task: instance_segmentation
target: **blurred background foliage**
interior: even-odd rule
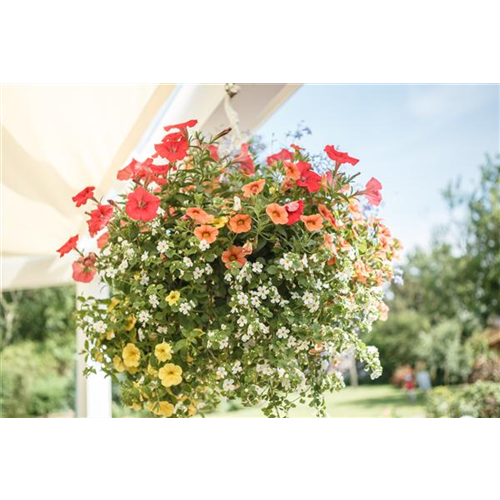
[[[74,406],[76,342],[75,326],[72,315],[75,305],[75,288],[71,286],[67,287],[9,292],[3,293],[0,302],[0,416],[5,417],[35,417],[58,413],[68,413]]]

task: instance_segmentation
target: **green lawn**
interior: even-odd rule
[[[420,393],[416,403],[412,404],[403,390],[395,388],[389,385],[374,385],[370,386],[349,387],[339,392],[327,396],[327,411],[330,417],[337,418],[354,417],[358,418],[367,417],[385,418],[424,417],[425,413],[423,402],[424,396]],[[218,411],[207,416],[211,418],[257,418],[262,417],[261,411],[257,408],[231,410],[231,404],[225,403]],[[301,418],[314,417],[314,411],[308,407],[300,405],[291,412],[290,417]]]

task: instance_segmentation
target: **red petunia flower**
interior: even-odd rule
[[[89,213],[91,218],[87,221],[89,231],[91,236],[95,236],[98,232],[106,227],[110,221],[112,217],[114,210],[112,206],[108,205],[98,205],[96,209]]]
[[[105,246],[106,246],[110,236],[108,231],[107,231],[101,235],[97,240],[97,245],[99,249],[101,249]]]
[[[233,159],[233,163],[236,163],[240,165],[240,169],[245,176],[253,175],[255,171],[255,166],[252,158],[249,153],[249,143],[242,143],[240,153]]]
[[[291,144],[290,147],[294,149],[297,152],[301,150],[303,150],[305,149],[297,145],[293,144]]]
[[[69,238],[69,239],[61,248],[56,251],[60,253],[60,257],[64,257],[63,256],[71,251],[76,248],[79,237],[77,234],[76,236]]]
[[[206,147],[209,152],[210,152],[210,157],[215,161],[219,161],[218,146],[216,145],[209,145]]]
[[[187,133],[187,128],[194,127],[198,122],[199,121],[193,119],[186,122],[174,125],[166,126],[165,125],[164,130],[167,132],[173,129],[177,129],[181,131],[182,134],[186,135]]]
[[[382,187],[381,183],[376,179],[372,177],[366,185],[366,189],[362,193],[368,200],[371,205],[376,206],[380,205],[382,198],[380,191]]]
[[[350,154],[337,151],[334,146],[330,145],[325,147],[324,150],[327,154],[330,159],[336,162],[339,166],[344,163],[348,163],[354,166],[359,162],[359,160],[348,155]]]
[[[117,176],[117,180],[128,180],[134,178],[139,174],[140,168],[142,164],[138,161],[133,158],[128,165],[122,169],[118,171]]]
[[[150,221],[156,217],[158,208],[160,203],[160,198],[150,193],[139,185],[134,191],[127,196],[128,200],[125,209],[126,213],[131,219],[145,221]]]
[[[181,132],[173,132],[175,133],[168,134],[164,137],[161,143],[155,145],[155,149],[160,156],[172,163],[182,160],[186,157],[189,147],[189,143],[185,135]]]
[[[92,198],[94,194],[95,187],[91,186],[89,186],[84,189],[73,197],[72,196],[72,200],[76,203],[76,207],[79,207],[86,204],[88,200]]]
[[[96,256],[94,253],[90,253],[88,256],[81,258],[77,261],[72,264],[73,272],[72,276],[73,280],[79,282],[88,283],[92,281],[97,271],[95,265],[96,260]]]
[[[267,165],[271,166],[274,163],[280,161],[293,161],[293,154],[289,151],[286,149],[282,149],[280,152],[272,155],[267,158]]]
[[[291,225],[299,221],[302,214],[304,210],[304,203],[301,199],[297,201],[294,201],[284,205],[284,207],[288,214],[288,218],[287,225]]]
[[[321,184],[322,179],[320,175],[310,170],[311,164],[304,162],[298,162],[297,165],[300,171],[300,178],[296,182],[297,186],[305,187],[310,193],[319,191]]]

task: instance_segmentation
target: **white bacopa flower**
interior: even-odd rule
[[[242,316],[241,315],[237,321],[238,326],[242,327],[246,325],[247,323],[248,322],[246,317]]]
[[[263,270],[264,267],[262,263],[258,262],[256,262],[252,264],[252,271],[257,274],[260,274]]]
[[[287,343],[287,347],[290,348],[294,347],[297,343],[297,341],[295,337],[291,336],[288,339]]]
[[[141,311],[138,315],[138,321],[142,323],[146,323],[150,318],[151,317],[148,311]]]
[[[306,268],[308,267],[308,261],[307,256],[308,255],[304,254],[301,260],[303,267]]]
[[[197,267],[193,272],[193,275],[195,279],[198,279],[203,275],[204,271],[204,270]]]
[[[140,284],[144,286],[148,285],[148,284],[150,280],[149,276],[144,272],[142,272],[140,279]]]
[[[216,371],[216,376],[219,378],[225,378],[227,375],[227,370],[223,367],[218,367]]]
[[[231,372],[234,374],[240,373],[242,370],[241,362],[238,359],[233,365],[231,369]]]
[[[237,301],[239,305],[248,306],[248,296],[243,293],[238,293],[237,297]]]
[[[93,326],[94,330],[98,333],[104,333],[106,330],[106,325],[103,321],[99,320],[100,321],[95,322]]]
[[[234,391],[235,388],[234,381],[233,379],[225,379],[223,383],[223,390],[226,391]]]
[[[241,199],[237,196],[234,197],[233,210],[237,212],[241,210]]]
[[[207,263],[205,267],[205,270],[204,270],[207,275],[211,275],[213,273],[213,269],[210,264]]]
[[[126,258],[131,259],[135,256],[135,252],[133,248],[127,248],[127,250],[125,250],[124,254]]]
[[[184,265],[189,268],[193,266],[193,264],[192,260],[188,257],[184,257],[183,260]]]
[[[89,324],[93,324],[94,323],[94,319],[90,316],[89,317],[88,315],[83,318],[83,321]]]
[[[111,249],[112,245],[110,244],[109,244],[103,249],[102,254],[103,256],[108,257],[109,257],[111,253]]]
[[[167,328],[163,326],[159,326],[157,329],[158,333],[162,334],[166,334],[168,330]]]
[[[149,254],[146,250],[142,255],[141,257],[141,261],[143,262],[147,261],[148,257],[149,259]]]
[[[210,248],[210,244],[204,239],[202,239],[199,244],[199,248],[201,251],[205,251],[209,249]]]
[[[267,295],[269,294],[269,290],[266,286],[262,285],[257,288],[256,295],[262,299],[266,299]]]
[[[138,328],[138,337],[139,341],[143,341],[145,338],[144,332],[142,328]]]
[[[128,261],[125,259],[124,259],[119,266],[118,269],[121,273],[125,272],[128,267]]]
[[[288,328],[284,327],[280,327],[277,331],[276,334],[278,338],[282,339],[287,338],[290,331]]]
[[[107,268],[105,272],[106,276],[110,278],[114,278],[117,275],[118,271],[119,270],[109,267],[111,268]]]
[[[260,307],[261,303],[258,297],[256,296],[252,296],[250,300],[252,305],[256,308]]]
[[[225,330],[227,329],[227,325],[223,324],[221,324],[220,328],[221,330]]]
[[[168,241],[162,240],[158,242],[157,247],[157,251],[160,253],[164,253],[168,251],[169,247]]]
[[[189,303],[185,302],[184,302],[179,306],[179,310],[182,314],[187,315],[188,315],[190,310],[192,309]]]
[[[282,267],[287,271],[291,269],[293,265],[293,262],[289,259],[285,257],[283,258],[281,258],[279,262]]]
[[[149,301],[152,307],[157,308],[159,304],[159,300],[157,296],[156,295],[152,295],[150,296],[149,297]]]
[[[226,338],[221,341],[220,340],[219,347],[220,349],[224,349],[228,347],[229,343],[229,340],[226,336]]]

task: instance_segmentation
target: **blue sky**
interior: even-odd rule
[[[372,175],[382,182],[384,199],[379,212],[395,235],[401,239],[407,250],[419,245],[425,247],[430,242],[434,228],[448,221],[448,211],[440,193],[452,179],[462,176],[464,187],[477,179],[486,153],[498,154],[500,137],[499,126],[500,105],[498,85],[304,85],[257,131],[268,145],[275,134],[273,151],[288,145],[285,135],[288,130],[295,130],[301,119],[312,131],[312,136],[305,136],[300,143],[312,153],[320,152],[326,144],[333,144],[361,160],[356,167],[361,173],[360,179],[364,184]]]

